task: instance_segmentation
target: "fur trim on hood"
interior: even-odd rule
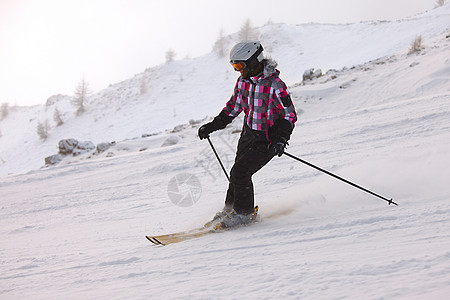
[[[278,65],[278,63],[274,60],[271,58],[266,58],[262,60],[264,67],[263,73],[264,77],[267,77],[276,72],[276,68]]]

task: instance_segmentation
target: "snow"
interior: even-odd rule
[[[264,46],[278,62],[282,77],[288,83],[299,117],[288,152],[396,201],[400,206],[394,206],[284,156],[275,159],[254,176],[256,202],[260,206],[261,222],[255,225],[163,247],[152,246],[143,236],[196,228],[221,209],[227,186],[225,178],[208,144],[196,137],[198,126],[218,113],[230,95],[236,76],[225,59],[213,53],[202,57],[160,65],[94,94],[84,115],[76,118],[68,96],[60,96],[54,104],[30,107],[12,107],[9,115],[0,122],[0,228],[1,250],[0,299],[88,299],[159,298],[180,299],[241,298],[336,299],[446,299],[450,293],[450,187],[447,182],[450,177],[450,44],[448,24],[450,9],[448,5],[404,20],[392,22],[366,22],[346,25],[314,24],[294,25],[276,24],[258,28]],[[66,158],[59,165],[42,168],[45,157],[56,153],[58,141],[64,137],[97,143],[116,141],[115,145],[103,153],[92,153]],[[176,206],[170,199],[169,182],[179,174],[191,174],[200,180],[200,195],[191,206]],[[231,166],[241,123],[240,118],[223,131],[214,133],[211,138],[228,171]],[[52,125],[49,138],[41,142],[36,133],[36,123],[51,119],[56,106],[63,114],[65,125]],[[302,72],[310,67],[337,70],[305,84],[300,84]],[[424,49],[419,53],[407,55],[412,40],[420,34],[424,40]],[[235,36],[229,36],[229,48]],[[144,81],[147,90],[140,91]]]

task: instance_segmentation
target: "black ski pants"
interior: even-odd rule
[[[230,181],[225,202],[225,210],[230,211],[233,209],[239,214],[248,214],[254,212],[254,191],[252,177],[255,173],[267,164],[274,156],[268,149],[269,142],[266,136],[265,132],[254,131],[245,125],[238,143],[237,151],[235,161],[230,173]]]

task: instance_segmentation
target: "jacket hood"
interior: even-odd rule
[[[278,63],[274,60],[270,58],[264,58],[262,62],[264,66],[263,75],[263,77],[267,78],[268,77],[272,75],[274,73],[279,73],[279,71],[275,69],[278,65]]]

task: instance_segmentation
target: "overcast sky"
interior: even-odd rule
[[[301,24],[310,22],[327,23],[347,23],[371,20],[392,20],[404,18],[434,8],[437,0],[263,0],[257,1],[235,0],[31,0],[0,0],[0,103],[7,102],[11,105],[24,105],[43,104],[49,96],[60,93],[71,95],[79,81],[84,77],[94,91],[98,91],[112,84],[129,78],[147,68],[164,62],[167,49],[174,49],[177,59],[198,56],[210,52],[222,28],[226,34],[237,32],[246,19],[250,19],[253,26],[262,26],[270,20],[274,23]]]

